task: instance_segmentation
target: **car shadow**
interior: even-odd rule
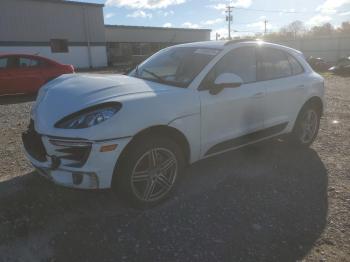
[[[310,250],[325,228],[328,206],[327,194],[328,178],[327,171],[317,153],[313,149],[300,150],[291,148],[284,143],[274,141],[252,146],[201,161],[189,167],[186,171],[175,196],[157,207],[147,210],[137,210],[130,208],[109,191],[96,192],[71,190],[56,186],[32,173],[0,183],[0,244],[5,244],[20,238],[30,240],[32,234],[47,235],[46,243],[52,251],[50,259],[58,261],[258,261],[295,261],[304,257]]]
[[[34,95],[28,95],[21,94],[17,95],[4,95],[0,96],[0,105],[15,104],[31,102],[36,100],[36,94]]]

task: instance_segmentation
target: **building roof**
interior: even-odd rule
[[[119,28],[136,29],[147,29],[164,30],[179,30],[184,31],[182,30],[197,31],[212,31],[211,29],[207,29],[193,28],[183,28],[165,27],[160,27],[144,26],[140,26],[122,25],[105,25],[105,27],[114,28]]]
[[[25,1],[30,1],[47,2],[58,3],[67,4],[78,5],[89,6],[104,7],[104,4],[94,3],[80,2],[68,0],[27,0]]]

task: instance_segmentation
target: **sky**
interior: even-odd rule
[[[232,1],[224,0],[74,0],[83,2],[100,3],[105,4],[104,11],[104,16],[105,24],[169,27],[199,28],[212,29],[212,33],[211,38],[214,39],[217,32],[222,37],[226,37],[228,33],[224,10],[228,3],[235,7],[233,11],[232,36],[242,36],[264,31],[264,20],[267,20],[267,32],[277,31],[282,27],[296,20],[302,20],[307,27],[319,25],[329,22],[336,27],[340,26],[342,21],[350,21],[350,0],[236,0]]]

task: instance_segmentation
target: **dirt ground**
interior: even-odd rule
[[[95,192],[71,190],[56,186],[37,175],[25,159],[21,147],[20,133],[26,129],[31,105],[30,98],[2,99],[0,103],[0,261],[168,261],[350,261],[350,78],[327,75],[326,80],[327,107],[318,138],[309,150],[297,150],[280,141],[275,140],[262,143],[199,162],[187,168],[175,197],[155,208],[143,211],[131,209],[110,191]]]

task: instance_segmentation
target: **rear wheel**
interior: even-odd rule
[[[318,133],[320,121],[320,116],[321,118],[320,112],[315,106],[311,106],[311,105],[306,107],[300,112],[295,124],[293,131],[291,135],[291,140],[293,144],[298,146],[307,147],[311,145],[316,138]]]
[[[135,206],[140,207],[148,207],[153,206],[165,199],[168,198],[176,186],[179,175],[184,166],[184,158],[180,147],[173,141],[167,138],[146,138],[140,139],[130,147],[121,161],[116,173],[116,186],[118,193],[122,193],[123,197],[125,198]]]

